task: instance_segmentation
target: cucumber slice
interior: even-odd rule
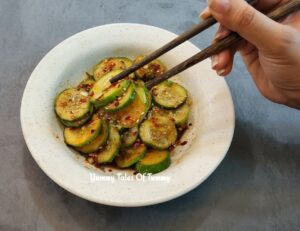
[[[176,109],[173,109],[169,110],[156,107],[153,108],[151,113],[153,114],[151,115],[157,115],[168,116],[173,119],[176,125],[179,126],[185,125],[188,121],[190,109],[187,103],[183,104],[183,105]]]
[[[79,127],[83,125],[87,122],[89,121],[93,114],[93,107],[91,107],[91,110],[83,117],[77,120],[73,121],[68,121],[60,119],[61,123],[67,127]]]
[[[170,156],[170,152],[167,150],[160,150],[162,151],[156,150],[151,150],[153,151],[148,151],[144,157],[136,164],[136,170],[141,173],[150,173],[154,174],[162,171],[166,169],[170,166],[171,162]]]
[[[80,83],[77,87],[77,89],[84,91],[88,93],[89,93],[93,86],[94,86],[95,82],[95,81],[92,77],[87,74],[89,73],[85,73],[89,76],[87,78],[80,82]]]
[[[89,123],[81,127],[75,128],[68,128],[68,127],[64,129],[64,138],[66,143],[74,147],[82,147],[88,144],[94,140],[95,140],[99,133],[100,133],[102,125],[102,121],[101,120],[98,116],[98,114],[95,114]]]
[[[137,95],[131,104],[130,104],[126,107],[116,112],[110,113],[109,115],[110,117],[118,127],[127,128],[131,128],[136,126],[143,120],[147,113],[149,109],[150,105],[149,98],[147,94],[148,90],[144,87],[138,86],[137,85],[136,90]]]
[[[121,141],[120,136],[118,131],[115,127],[111,126],[110,125],[109,132],[109,138],[107,144],[104,148],[105,149],[101,150],[97,153],[95,154],[98,154],[97,161],[99,163],[108,163],[113,161],[115,157],[119,152],[120,144],[121,146]]]
[[[91,102],[97,106],[104,106],[113,101],[123,94],[126,91],[130,84],[130,81],[125,79],[117,82],[113,84],[110,83],[110,79],[123,71],[119,69],[108,73],[96,82],[90,92],[91,100]]]
[[[132,147],[121,150],[119,155],[115,158],[115,162],[119,168],[125,168],[129,167],[139,161],[143,157],[146,152],[146,147],[145,145],[141,143],[138,143]]]
[[[183,104],[183,105],[176,109],[172,110],[169,112],[171,116],[174,120],[176,125],[180,126],[185,125],[188,121],[190,109],[188,105],[187,104]]]
[[[173,109],[178,107],[184,103],[186,101],[187,97],[187,90],[177,83],[170,81],[167,80],[157,85],[152,88],[152,93],[154,102],[163,107],[169,109]]]
[[[89,101],[88,95],[83,91],[73,88],[69,88],[60,93],[56,99],[55,104],[55,111],[58,117],[63,120],[68,121],[74,121],[79,119],[83,117],[90,111],[91,105]]]
[[[136,83],[136,86],[137,84],[138,88],[136,88],[137,93],[138,93],[144,102],[146,102],[146,103],[147,113],[149,109],[150,109],[152,101],[152,97],[150,92],[149,91],[146,87],[144,82],[140,80],[139,79]]]
[[[103,77],[106,74],[114,70],[119,69],[124,70],[131,66],[133,63],[131,60],[125,57],[110,57],[112,58],[107,58],[103,60],[100,61],[94,68],[94,78],[96,81]]]
[[[160,75],[165,72],[166,69],[165,66],[160,60],[156,59],[136,71],[135,74],[137,78],[147,79],[151,79],[156,77]],[[137,63],[143,60],[145,57],[144,55],[140,55],[138,56],[137,56],[134,62]]]
[[[170,146],[176,142],[177,136],[177,132],[174,121],[167,116],[151,116],[150,118],[144,121],[141,125],[139,129],[139,135],[143,142],[147,145],[156,149],[166,149]]]
[[[132,127],[134,128],[130,128],[128,131],[124,132],[121,136],[122,140],[122,147],[128,147],[134,144],[134,143],[137,139],[138,135],[138,127]]]
[[[109,104],[104,107],[105,111],[110,112],[114,112],[119,110],[127,106],[128,105],[135,99],[136,95],[135,87],[133,83],[132,83],[124,94]]]
[[[94,140],[90,143],[82,147],[76,149],[82,153],[90,153],[95,152],[105,143],[106,143],[108,136],[109,131],[107,122],[104,120],[102,120],[102,128],[100,133],[95,140]]]

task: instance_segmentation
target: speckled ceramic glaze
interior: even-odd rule
[[[229,89],[223,78],[218,77],[211,69],[209,59],[185,71],[174,79],[179,82],[187,88],[192,102],[190,121],[192,125],[185,134],[181,141],[187,141],[187,145],[178,147],[172,155],[172,164],[168,169],[156,175],[159,179],[146,176],[142,177],[127,171],[108,171],[97,169],[85,163],[84,159],[64,144],[61,126],[55,116],[53,106],[55,96],[65,88],[79,83],[83,76],[85,71],[89,69],[101,59],[110,56],[126,56],[132,58],[137,55],[151,52],[173,39],[177,35],[162,29],[146,25],[134,24],[110,24],[86,30],[67,39],[58,45],[45,56],[34,70],[26,86],[21,104],[21,121],[23,133],[30,152],[37,163],[46,174],[59,185],[70,192],[88,200],[103,204],[118,206],[139,206],[155,204],[170,200],[184,194],[196,187],[208,177],[222,161],[230,145],[234,129],[234,109]],[[170,68],[198,52],[200,50],[189,42],[188,41],[159,58]]]

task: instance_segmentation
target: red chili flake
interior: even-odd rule
[[[135,142],[134,145],[135,148],[141,145],[141,143],[139,142]]]
[[[179,144],[183,146],[185,145],[189,142],[186,141],[184,141]]]
[[[132,118],[130,116],[126,116],[125,119],[126,120],[130,120]]]
[[[116,106],[120,105],[119,104],[119,101],[115,101],[114,104]]]
[[[149,69],[151,69],[151,71],[156,72],[160,72],[160,65],[153,63],[151,63]]]
[[[89,155],[88,153],[88,157],[93,158],[97,158],[98,156],[98,155],[94,153],[90,153]]]
[[[87,100],[86,98],[81,98],[80,101],[80,103],[84,103],[88,101]]]
[[[175,144],[172,144],[169,148],[170,151],[174,150],[176,146]]]
[[[113,62],[108,61],[107,64],[107,65],[104,69],[105,72],[111,71],[116,64]]]
[[[94,94],[94,92],[92,92],[88,95],[92,97]]]
[[[96,131],[93,129],[92,128],[91,133],[94,133]]]
[[[64,101],[64,103],[63,101],[60,105],[61,107],[65,107],[69,104],[68,103]]]
[[[152,94],[155,96],[159,95],[157,94],[157,90],[155,89],[153,89]]]

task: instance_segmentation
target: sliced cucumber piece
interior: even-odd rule
[[[149,91],[146,87],[144,82],[140,80],[138,80],[136,86],[137,84],[138,88],[136,88],[137,93],[138,93],[143,101],[144,102],[146,102],[147,113],[149,109],[150,109],[152,101],[152,97],[150,92]]]
[[[176,125],[180,126],[185,125],[188,121],[190,109],[188,105],[186,103],[184,104],[178,108],[173,110],[169,110],[171,111],[169,112],[171,116],[174,120]]]
[[[120,136],[118,131],[115,127],[111,126],[110,125],[109,132],[109,137],[106,146],[101,150],[96,153],[97,154],[98,154],[97,162],[100,163],[108,163],[113,161],[115,157],[119,152],[120,144],[121,146],[121,141]]]
[[[153,107],[152,111],[151,112],[152,115],[157,115],[168,116],[174,120],[176,125],[180,126],[185,125],[188,121],[190,109],[187,103],[184,104],[176,109],[169,109],[169,110],[156,107]]]
[[[93,86],[94,86],[95,82],[95,81],[92,77],[87,74],[89,73],[85,73],[89,76],[87,78],[80,82],[80,83],[77,87],[77,89],[79,89],[88,93],[89,93]]]
[[[157,85],[152,88],[152,93],[154,102],[163,107],[169,109],[173,109],[178,107],[184,103],[186,101],[187,97],[187,90],[177,83],[170,81],[167,80]]]
[[[141,173],[150,173],[154,174],[162,171],[166,169],[170,166],[171,161],[170,156],[170,152],[167,150],[160,150],[162,151],[156,150],[151,150],[153,151],[148,151],[144,157],[136,164],[136,170]]]
[[[91,100],[91,102],[95,104],[97,106],[104,106],[113,101],[123,94],[126,91],[130,84],[130,81],[125,79],[117,82],[113,84],[110,83],[110,79],[121,72],[123,71],[119,69],[108,73],[96,82],[90,92]]]
[[[107,58],[103,60],[100,61],[94,68],[94,77],[96,81],[103,77],[106,74],[114,70],[119,69],[125,70],[126,69],[132,65],[133,63],[131,60],[125,57],[110,57],[112,58]]]
[[[61,123],[67,127],[79,127],[85,124],[85,123],[89,121],[93,114],[93,107],[91,107],[90,111],[83,117],[77,120],[73,121],[68,121],[60,119]]]
[[[121,135],[122,141],[122,147],[128,147],[134,144],[137,139],[138,135],[138,127],[134,127],[129,129]]]
[[[156,149],[166,149],[173,144],[174,144],[177,138],[177,132],[174,121],[167,116],[151,116],[151,117],[144,121],[141,125],[139,129],[139,135],[143,142],[147,145]]]
[[[108,125],[106,121],[102,119],[102,128],[100,133],[96,138],[95,140],[94,140],[90,143],[82,147],[76,149],[82,153],[90,153],[95,152],[105,143],[106,143],[108,136],[109,132]]]
[[[83,126],[76,128],[68,128],[68,127],[64,129],[64,138],[66,143],[74,147],[82,147],[88,144],[94,140],[95,140],[99,133],[100,133],[102,125],[102,122],[98,115],[99,114],[95,114],[89,123]]]
[[[148,91],[145,87],[137,86],[136,89],[137,95],[131,104],[130,104],[126,107],[116,112],[112,113],[109,114],[112,119],[117,126],[124,128],[131,128],[136,126],[143,120],[147,113],[149,109],[150,105],[149,99],[147,91]]]
[[[138,144],[137,144],[132,147],[124,149],[121,150],[119,155],[115,158],[115,162],[119,168],[125,168],[129,167],[139,161],[144,155],[146,151],[146,147],[144,144],[140,143]]]
[[[109,104],[104,107],[105,111],[110,112],[114,112],[119,110],[127,106],[128,105],[135,99],[136,95],[135,87],[133,83],[132,83],[124,94]]]
[[[152,61],[151,62],[139,69],[135,72],[136,77],[144,79],[151,79],[156,77],[160,75],[165,72],[166,69],[165,66],[160,60],[157,59]],[[143,60],[145,57],[144,55],[140,55],[138,56],[137,56],[134,62],[137,63]]]
[[[91,105],[89,101],[88,95],[83,91],[79,90],[75,88],[69,88],[60,93],[56,99],[55,104],[55,111],[58,117],[63,120],[68,121],[74,121],[79,119],[83,117],[90,111]]]

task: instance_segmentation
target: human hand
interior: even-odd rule
[[[300,109],[300,13],[299,11],[289,16],[279,23],[272,20],[249,5],[243,0],[208,0],[208,8],[202,12],[201,17],[206,18],[212,14],[216,20],[221,24],[215,36],[215,42],[228,35],[232,31],[236,32],[245,39],[232,48],[224,51],[212,57],[212,68],[221,76],[225,76],[231,72],[235,52],[239,51],[245,64],[261,94],[270,100],[277,103]],[[287,1],[285,0],[260,0],[255,7],[261,11],[265,12]]]

